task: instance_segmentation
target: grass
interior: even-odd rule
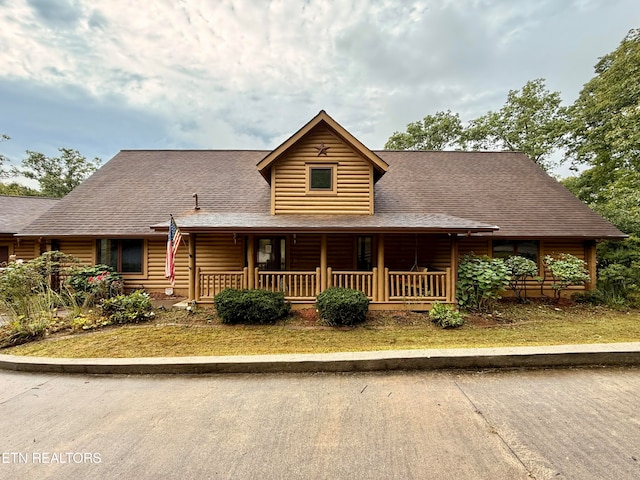
[[[608,343],[640,341],[640,311],[632,310],[624,311],[576,305],[557,306],[545,304],[516,305],[504,304],[493,315],[479,316],[467,316],[465,325],[459,329],[444,330],[433,325],[426,314],[406,312],[370,312],[366,323],[354,328],[336,328],[324,327],[317,324],[314,310],[297,312],[289,318],[273,326],[256,326],[222,325],[211,310],[201,309],[193,315],[182,311],[157,312],[156,320],[150,323],[107,328],[82,333],[59,332],[37,341],[0,351],[6,354],[72,358],[231,355],[249,355],[279,353],[320,353],[346,351],[482,347],[524,346],[593,343]]]

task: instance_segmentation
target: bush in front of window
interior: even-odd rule
[[[122,294],[123,288],[123,282],[121,276],[115,272],[113,268],[107,265],[96,265],[76,268],[71,273],[65,284],[74,297],[78,305],[86,306],[92,306],[98,304],[101,300],[110,298]]]
[[[459,306],[467,310],[485,312],[491,309],[496,300],[501,298],[501,293],[505,291],[509,284],[509,275],[507,267],[502,259],[485,256],[477,256],[472,253],[463,257],[458,268],[458,280],[456,296]]]
[[[222,322],[226,324],[272,324],[289,314],[290,310],[290,305],[285,299],[283,292],[272,292],[264,290],[254,289],[245,289],[241,290],[233,289],[225,289],[214,297],[214,305],[218,315]]]
[[[457,311],[453,305],[436,302],[432,304],[432,308],[429,311],[429,316],[432,322],[433,322],[438,326],[442,328],[456,328],[462,326],[464,323],[464,317]]]
[[[527,278],[532,278],[537,279],[538,271],[537,263],[527,258],[520,256],[511,256],[504,261],[510,276],[509,287],[515,294],[517,300],[521,303],[527,302],[527,294],[526,285]]]
[[[332,326],[352,326],[365,321],[369,304],[369,300],[363,292],[356,290],[339,287],[331,287],[317,295],[316,306],[322,322]]]
[[[590,277],[584,261],[570,254],[563,253],[556,256],[546,255],[543,260],[547,271],[552,275],[552,282],[551,286],[554,291],[554,295],[556,299],[560,298],[562,290],[569,288],[570,286],[583,285],[590,281]]]

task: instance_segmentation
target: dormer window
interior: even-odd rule
[[[311,194],[336,194],[337,176],[337,164],[318,164],[314,163],[312,164],[307,164],[307,192]]]

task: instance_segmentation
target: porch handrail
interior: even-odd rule
[[[320,269],[319,267],[312,271],[263,271],[255,268],[255,282],[256,288],[272,291],[283,291],[286,299],[305,300],[313,300],[320,292],[321,283],[320,280]]]
[[[361,291],[366,295],[369,300],[374,300],[377,295],[378,275],[376,266],[370,271],[335,271],[329,266],[327,270],[328,287],[342,287]]]
[[[385,268],[385,296],[391,301],[403,300],[452,302],[454,297],[452,290],[451,273],[451,269],[446,267],[445,271],[410,272],[396,271],[392,272]]]
[[[212,298],[223,290],[228,288],[239,289],[247,288],[248,282],[248,270],[246,267],[241,271],[230,271],[202,272],[202,268],[198,268],[199,283],[196,296],[196,300],[203,298]]]

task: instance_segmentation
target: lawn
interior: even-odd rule
[[[218,355],[242,355],[412,349],[520,346],[596,343],[608,343],[640,341],[640,310],[614,310],[602,307],[534,303],[527,305],[502,304],[493,315],[467,316],[465,325],[459,329],[443,330],[433,325],[426,314],[407,312],[370,312],[366,323],[354,328],[335,328],[318,325],[314,310],[296,312],[287,319],[270,326],[233,326],[221,324],[212,310],[201,308],[195,313],[174,310],[158,311],[155,319],[149,323],[107,328],[80,333],[64,329],[43,339],[15,347],[0,350],[3,354],[77,358],[118,357],[159,357]]]

